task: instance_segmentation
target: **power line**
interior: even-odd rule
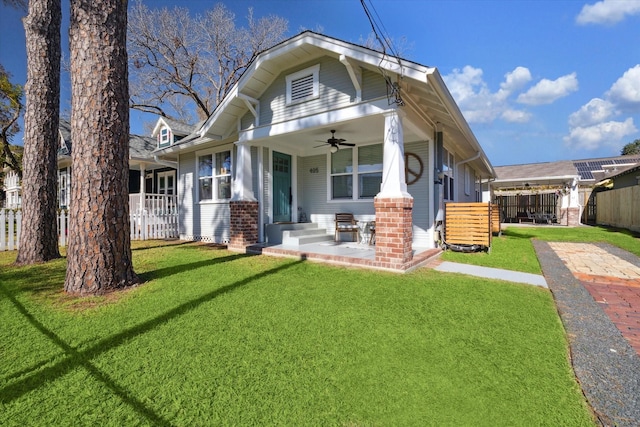
[[[386,82],[387,90],[387,97],[389,101],[389,104],[395,104],[401,106],[405,104],[401,97],[399,85],[395,82],[393,82],[381,65],[386,56],[394,57],[399,66],[400,74],[402,76],[402,65],[398,54],[393,47],[393,46],[380,17],[370,0],[369,1],[377,17],[380,24],[373,18],[371,13],[364,0],[360,0],[362,6],[372,28],[373,34],[380,45],[382,50],[382,56],[380,61],[378,67]],[[387,54],[387,48],[391,53],[392,55]]]

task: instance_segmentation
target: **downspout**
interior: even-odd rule
[[[470,158],[463,160],[462,160],[455,164],[455,170],[457,171],[459,166],[466,163],[470,162],[477,159],[481,156],[481,152],[478,151],[475,155]]]

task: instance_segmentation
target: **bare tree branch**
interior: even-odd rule
[[[207,118],[237,81],[246,68],[259,52],[281,41],[286,33],[288,23],[283,17],[270,16],[255,20],[251,8],[247,17],[248,27],[236,27],[234,14],[222,4],[218,4],[204,14],[192,17],[186,8],[176,7],[172,9],[151,9],[138,0],[132,7],[129,13],[128,41],[131,107],[146,112],[153,111],[164,116],[190,122]]]
[[[2,150],[0,154],[0,168],[7,166],[16,172],[22,178],[22,171],[21,162],[15,157],[10,143],[14,135],[20,131],[20,128],[17,121],[22,113],[23,107],[22,101],[23,91],[22,86],[9,82],[10,75],[0,64],[0,142],[2,145]]]

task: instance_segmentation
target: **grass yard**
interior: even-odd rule
[[[234,254],[219,248],[198,244],[163,245],[134,247],[135,270],[147,281],[140,287],[102,297],[70,298],[61,292],[65,271],[65,259],[38,266],[18,268],[11,266],[16,253],[0,252],[0,426],[46,425],[155,425],[426,426],[510,426],[517,425],[558,426],[591,426],[595,425],[569,364],[566,339],[550,293],[544,289],[447,274],[425,269],[402,275],[322,265],[306,261]]]
[[[491,252],[466,253],[447,251],[442,254],[442,259],[448,261],[524,272],[536,274],[541,274],[541,270],[530,239],[559,242],[587,242],[591,243],[602,242],[614,245],[640,256],[640,240],[637,235],[627,230],[595,226],[591,227],[586,226],[573,228],[559,226],[555,227],[516,227],[507,225],[499,237],[493,236]]]

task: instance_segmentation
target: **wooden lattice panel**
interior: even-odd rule
[[[490,204],[486,203],[453,203],[445,203],[445,242],[448,244],[473,245],[479,245],[490,247],[492,234],[491,225],[491,213]]]

